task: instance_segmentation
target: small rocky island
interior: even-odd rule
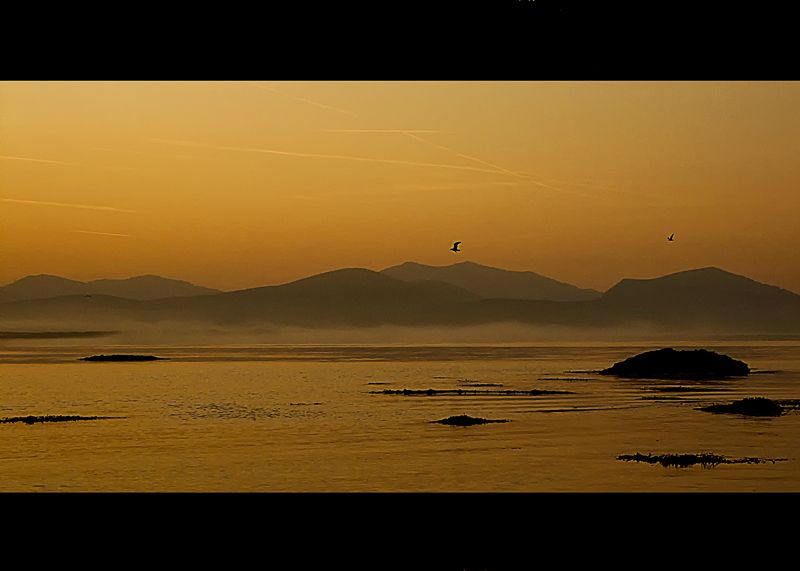
[[[166,358],[149,355],[127,355],[115,354],[113,355],[96,355],[89,357],[80,358],[79,360],[99,362],[127,362],[166,360]]]
[[[711,351],[701,349],[695,350],[677,350],[670,348],[666,348],[643,353],[627,359],[599,372],[601,374],[629,378],[684,379],[715,379],[736,376],[743,376],[748,375],[750,371],[749,366],[745,363]]]
[[[455,426],[469,426],[481,424],[496,423],[504,423],[510,421],[501,419],[497,420],[486,419],[475,417],[471,417],[464,414],[463,415],[453,416],[443,419],[429,422]]]

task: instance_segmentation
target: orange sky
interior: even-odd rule
[[[646,278],[711,265],[800,293],[800,83],[792,82],[262,82],[0,82],[0,284],[32,274],[52,274],[83,281],[155,274],[226,290],[276,284],[343,267],[381,269],[408,261],[440,266],[466,260],[511,270],[528,270],[582,287],[605,290],[624,277]],[[461,254],[448,251],[455,240],[463,241]]]

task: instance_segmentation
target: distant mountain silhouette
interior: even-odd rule
[[[142,300],[125,299],[101,294],[75,295],[0,303],[0,318],[8,323],[34,323],[48,325],[57,322],[73,331],[78,323],[92,329],[123,329],[127,322],[191,321],[199,323],[229,325],[263,324],[288,325],[309,328],[336,327],[368,327],[382,325],[424,326],[458,326],[510,322],[526,324],[598,329],[647,325],[661,331],[680,332],[711,332],[729,334],[800,334],[800,295],[715,268],[691,270],[652,279],[624,279],[597,299],[562,301],[487,297],[454,284],[429,280],[404,281],[381,272],[352,268],[328,272],[281,285],[204,295]]]
[[[466,261],[446,266],[431,266],[410,262],[382,270],[383,274],[406,281],[433,280],[453,284],[473,292],[484,298],[495,298],[564,301],[576,301],[598,299],[602,293],[591,289],[583,289],[528,271],[510,271],[481,265],[473,262]]]
[[[218,323],[233,323],[245,321],[267,321],[273,323],[311,327],[322,326],[369,326],[389,323],[415,325],[440,308],[475,300],[479,296],[447,283],[424,281],[409,283],[366,269],[351,268],[332,271],[280,285],[247,289],[198,298],[188,298],[181,300],[162,300],[153,303],[167,311],[186,317],[201,315]]]
[[[202,295],[219,293],[219,290],[194,285],[188,282],[151,275],[146,275],[123,279],[104,279],[87,282],[82,282],[51,275],[42,274],[23,278],[0,288],[0,302],[48,298],[67,295],[88,295],[99,294],[138,300],[147,300],[172,297]]]
[[[616,313],[627,318],[657,323],[674,328],[700,324],[721,328],[760,330],[800,331],[800,295],[778,287],[761,283],[748,278],[713,267],[680,272],[653,279],[624,279],[603,294],[601,301],[607,312]]]

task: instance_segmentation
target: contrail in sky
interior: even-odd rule
[[[0,155],[0,159],[17,160],[37,162],[52,163],[69,165],[73,165],[74,163],[60,161],[41,159],[23,157],[5,156]]]
[[[321,129],[320,132],[350,132],[373,133],[400,133],[404,134],[411,133],[442,133],[442,131],[434,130],[424,130],[402,129]]]
[[[415,136],[414,133],[436,133],[440,131],[428,130],[411,130],[377,129],[341,129],[339,130],[321,130],[331,132],[351,132],[374,133],[400,133],[411,137],[419,141],[424,143],[452,153],[458,156],[493,168],[510,175],[519,177],[523,176],[509,170],[476,158],[465,155],[448,148],[425,141]],[[330,107],[305,99],[290,95],[269,87],[259,84],[250,82],[254,86],[290,97],[297,100],[342,113],[345,113],[357,117],[354,113]]]
[[[427,134],[440,133],[442,131],[431,130],[395,129],[328,129],[319,131],[326,132],[342,132],[365,133],[396,133],[405,135],[431,146],[441,149],[466,159],[477,162],[514,176],[522,176],[517,173],[474,157],[468,156],[443,146],[428,142],[416,136],[416,134],[427,133]]]
[[[113,236],[124,237],[128,237],[131,235],[124,234],[120,234],[101,232],[88,231],[80,230],[75,230],[75,232],[91,234],[100,235]]]
[[[443,146],[428,142],[418,137],[410,131],[405,131],[404,134],[416,140],[454,154],[460,157],[477,162],[515,176],[521,177],[522,175],[499,166],[495,165],[474,157],[468,156]]]
[[[88,209],[135,213],[138,211],[129,210],[106,206],[86,205],[63,203],[43,201],[28,200],[4,198],[0,198],[0,201],[27,204],[36,204],[40,205],[79,208]]]
[[[254,86],[266,90],[271,91],[298,101],[304,102],[310,104],[323,108],[341,113],[347,114],[356,117],[358,116],[353,113],[348,111],[335,108],[325,105],[306,99],[285,93],[276,89],[252,82],[248,82]]]
[[[480,168],[446,164],[426,163],[393,159],[382,159],[336,155],[319,154],[294,152],[252,148],[230,147],[210,145],[188,142],[158,139],[159,141],[170,144],[222,150],[241,151],[303,157],[314,158],[321,158],[345,160],[394,164],[401,164],[405,165],[463,170],[482,172],[497,174],[516,174],[509,171],[489,170]]]
[[[236,150],[321,158],[331,158],[362,161],[392,163],[475,171],[509,175],[524,179],[539,186],[553,190],[590,197],[583,193],[556,187],[534,179],[525,174],[521,174],[477,158],[460,153],[452,149],[426,141],[415,135],[425,133],[438,133],[442,131],[428,130],[402,129],[332,129],[320,131],[333,132],[388,133],[399,133],[410,137],[418,141],[451,153],[465,159],[490,167],[495,170],[490,170],[467,167],[385,159],[371,159],[360,157],[351,157],[332,155],[321,155],[259,149],[225,148],[229,150]],[[357,117],[354,113],[328,106],[296,96],[291,95],[270,87],[253,82],[248,82],[257,87],[286,96],[296,100],[341,113]]]
[[[515,172],[471,156],[465,155],[454,150],[425,140],[415,135],[415,133],[441,133],[441,131],[429,130],[384,129],[355,129],[345,130],[340,129],[336,130],[323,130],[330,132],[352,132],[375,133],[400,133],[431,146],[441,149],[466,159],[488,166],[497,170],[488,172],[496,172],[506,174],[524,179],[539,186],[553,190],[586,196],[588,195],[581,193],[556,187],[534,179],[528,175]]]

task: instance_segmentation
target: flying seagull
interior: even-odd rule
[[[450,250],[455,251],[453,252],[458,252],[460,251],[458,247],[458,245],[462,242],[458,241],[460,242],[455,242],[453,246]]]
[[[675,241],[673,240],[674,234],[674,233],[670,235],[667,239],[669,241]]]

